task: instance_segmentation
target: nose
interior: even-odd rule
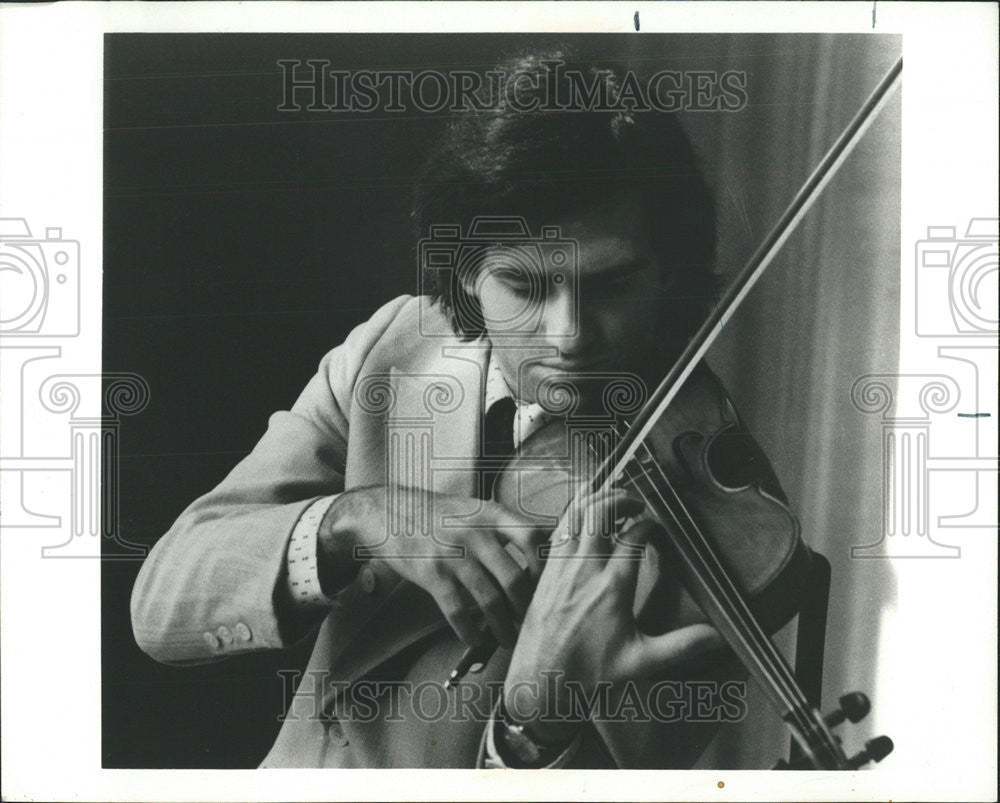
[[[575,356],[585,351],[586,344],[590,338],[582,319],[582,308],[577,297],[569,283],[564,284],[550,289],[543,315],[543,325],[545,338],[548,343],[558,348],[560,353],[565,356]]]

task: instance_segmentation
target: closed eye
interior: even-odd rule
[[[537,282],[530,272],[516,267],[502,266],[491,269],[491,276],[502,284],[512,292],[519,295],[529,295],[537,286]]]

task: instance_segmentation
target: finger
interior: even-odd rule
[[[519,621],[523,619],[531,599],[531,579],[527,569],[529,561],[512,542],[502,546],[499,542],[489,539],[484,539],[475,546],[477,556],[483,566],[492,576],[494,581],[504,593],[507,602]]]
[[[612,551],[613,542],[612,538],[616,531],[615,522],[637,515],[644,509],[645,503],[639,498],[621,489],[611,488],[601,491],[584,499],[583,519],[577,535],[581,538],[580,553],[596,556],[603,554],[609,556]]]
[[[548,542],[548,533],[543,533],[537,528],[524,529],[519,527],[515,528],[500,525],[496,528],[496,533],[505,550],[523,572],[527,573],[529,580],[529,584],[537,581],[541,574],[543,564],[541,546]]]
[[[662,635],[652,636],[640,633],[639,672],[646,676],[690,661],[709,651],[724,646],[725,642],[717,630],[709,624],[699,623],[686,626]]]
[[[568,546],[571,551],[576,551],[576,538],[583,524],[584,514],[589,501],[592,497],[589,481],[580,481],[574,484],[567,480],[569,487],[569,501],[556,527],[549,536],[549,541],[545,548],[547,550]]]
[[[464,589],[453,583],[449,583],[432,593],[441,611],[457,636],[468,646],[474,646],[480,644],[484,638],[482,630],[474,621],[471,610],[472,603]]]
[[[453,580],[448,580],[430,592],[451,628],[459,638],[472,648],[483,641],[483,628],[476,622],[473,613],[477,608],[465,588]]]
[[[503,593],[487,571],[478,562],[473,566],[465,567],[459,572],[458,577],[484,616],[488,627],[493,633],[498,643],[502,646],[512,648],[517,640],[517,631],[513,621],[511,610],[506,601]]]
[[[585,522],[586,511],[596,500],[601,498],[608,492],[608,488],[602,488],[595,492],[591,490],[590,481],[581,481],[576,487],[567,509],[569,516],[567,522],[572,538],[580,531]]]
[[[551,531],[550,527],[543,527],[539,525],[537,517],[531,518],[520,512],[509,509],[498,504],[494,504],[495,509],[489,519],[501,541],[510,549],[514,549],[512,556],[523,567],[524,558],[528,563],[528,569],[535,581],[540,576],[542,567],[541,546],[548,542]]]
[[[645,551],[645,546],[652,536],[662,529],[659,524],[648,519],[642,519],[619,533],[614,551],[607,564],[609,570],[613,571],[626,588],[634,592]]]
[[[611,487],[605,487],[593,493],[587,492],[579,494],[572,499],[550,541],[554,548],[559,547],[564,557],[583,553],[583,557],[591,557],[610,552],[600,535],[612,532],[615,513],[625,499],[635,504],[636,499],[627,495],[624,491]]]

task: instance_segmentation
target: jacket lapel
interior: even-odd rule
[[[398,364],[381,374],[369,374],[360,381],[371,382],[381,406],[368,412],[356,411],[352,419],[352,447],[363,442],[366,460],[356,460],[349,473],[349,486],[371,484],[413,486],[468,499],[467,515],[475,512],[483,504],[476,496],[478,479],[476,473],[482,415],[483,387],[490,348],[481,341],[471,344],[435,340],[410,357],[404,367]],[[329,670],[335,680],[351,683],[422,637],[448,626],[429,593],[402,579],[378,557],[369,564],[377,581],[375,599],[356,583],[342,593],[331,619],[325,623],[309,668]],[[449,544],[448,527],[461,526],[461,515],[451,522],[430,509],[412,518],[426,523],[428,536]],[[399,549],[406,550],[406,537],[397,539]],[[400,515],[413,514],[414,510],[399,510]],[[391,490],[386,504],[394,505]],[[320,643],[331,645],[321,651]]]
[[[483,415],[483,393],[489,349],[481,340],[471,344],[442,344],[438,341],[421,360],[408,366],[392,366],[389,380],[395,400],[385,419],[386,482],[390,485],[396,484],[466,497],[475,497],[477,489],[476,465]]]

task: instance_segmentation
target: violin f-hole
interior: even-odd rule
[[[705,449],[705,463],[707,471],[717,484],[727,491],[736,491],[748,488],[764,479],[762,468],[764,459],[759,446],[747,432],[736,424],[731,424],[718,432],[710,439]]]

